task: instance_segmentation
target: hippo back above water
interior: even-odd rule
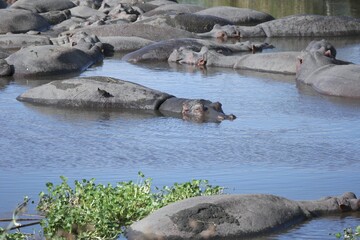
[[[360,211],[360,199],[357,199],[355,194],[350,192],[345,192],[342,196],[328,197],[319,200],[309,201],[294,201],[278,196],[266,194],[250,194],[228,195],[204,196],[191,198],[176,202],[162,208],[152,213],[143,219],[131,225],[127,230],[126,238],[130,240],[141,239],[153,240],[162,239],[210,239],[214,240],[221,239],[246,239],[263,235],[293,226],[311,218],[332,214],[339,214],[349,211]]]
[[[259,24],[255,26],[231,26],[216,27],[207,34],[209,36],[218,36],[222,34],[228,35],[227,37],[271,37],[311,37],[334,36],[355,36],[360,34],[360,19],[344,16],[326,16],[305,14],[303,15],[293,15]],[[233,32],[238,32],[234,36]],[[202,36],[207,36],[204,33]]]
[[[165,93],[134,83],[108,77],[87,77],[83,78],[77,78],[59,81],[54,81],[29,90],[18,97],[18,100],[35,104],[44,105],[49,105],[57,107],[83,108],[132,109],[156,111],[166,116],[173,116],[197,122],[220,122],[225,119],[232,120],[236,118],[233,114],[226,115],[223,111],[220,103],[208,101],[210,100],[177,98],[172,95]]]

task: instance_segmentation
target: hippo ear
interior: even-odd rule
[[[219,102],[215,102],[211,104],[213,105],[212,106],[216,111],[221,112],[222,112],[222,104]]]

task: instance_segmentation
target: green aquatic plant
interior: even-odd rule
[[[9,233],[5,230],[7,229],[0,228],[0,239],[3,240],[23,240],[28,238],[29,236],[30,235],[26,234],[19,232],[13,233]]]
[[[349,240],[360,240],[360,225],[355,228],[354,229],[350,227],[349,228],[345,228],[341,234],[340,232],[335,234],[336,238],[340,239]]]
[[[204,180],[193,180],[189,182],[178,184],[177,183],[170,187],[166,186],[162,188],[152,188],[152,178],[147,178],[139,171],[139,181],[135,183],[132,181],[117,183],[114,187],[110,184],[106,185],[99,184],[95,184],[95,179],[75,181],[73,188],[68,183],[67,178],[61,176],[62,182],[56,186],[52,183],[47,183],[47,193],[41,192],[38,206],[38,210],[44,213],[45,217],[41,224],[45,236],[52,239],[63,237],[70,238],[76,236],[76,239],[115,239],[132,223],[143,218],[152,212],[170,203],[192,197],[197,196],[218,194],[222,193],[223,188],[209,185],[208,181]]]

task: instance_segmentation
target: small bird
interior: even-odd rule
[[[98,87],[98,91],[103,97],[107,98],[114,97],[114,96],[105,90],[103,90],[99,88]]]

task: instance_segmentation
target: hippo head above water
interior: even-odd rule
[[[159,108],[159,111],[164,114],[170,113],[174,113],[181,114],[182,119],[200,123],[205,122],[220,122],[224,120],[232,120],[236,119],[236,116],[232,114],[227,115],[223,112],[222,108],[222,104],[218,102],[212,102],[208,100],[200,99],[190,99],[178,98],[175,97],[167,99]]]
[[[326,65],[333,64],[342,65],[350,63],[335,59],[336,55],[336,50],[332,44],[325,40],[321,40],[319,41],[314,41],[310,42],[305,51],[302,51],[297,60],[296,73],[296,79],[302,82],[306,83],[306,78],[312,73],[316,70]]]
[[[55,81],[33,88],[18,96],[18,100],[35,104],[44,105],[50,105],[65,108],[78,108],[85,109],[98,108],[102,109],[141,110],[154,110],[156,114],[160,113],[164,116],[176,117],[197,122],[220,122],[224,120],[234,120],[236,117],[232,114],[226,115],[222,109],[222,105],[218,102],[212,102],[208,100],[179,98],[169,94],[134,83],[118,79],[107,77],[96,76],[90,77],[67,79],[59,81]]]
[[[360,199],[357,199],[356,195],[354,193],[350,192],[345,192],[339,199],[338,197],[338,202],[340,210],[344,212],[351,211],[360,211]]]
[[[226,40],[229,38],[240,38],[240,33],[237,28],[237,27],[233,25],[229,25],[221,26],[219,24],[215,24],[213,28],[210,32],[205,33],[201,33],[197,34],[198,37],[205,38],[214,38],[222,40]]]
[[[170,54],[170,55],[168,59],[169,62],[176,62],[182,64],[189,64],[194,65],[201,66],[206,64],[206,55],[208,51],[208,48],[204,47],[202,47],[200,52],[196,52],[192,50],[185,47],[180,47],[182,48],[176,49]]]
[[[233,120],[236,118],[235,115],[231,114],[227,115],[223,112],[221,103],[217,102],[213,102],[206,100],[201,99],[199,100],[190,100],[186,101],[183,103],[182,112],[183,118],[186,120],[192,120],[198,122],[205,122],[211,120],[217,122],[219,122],[225,120]]]

